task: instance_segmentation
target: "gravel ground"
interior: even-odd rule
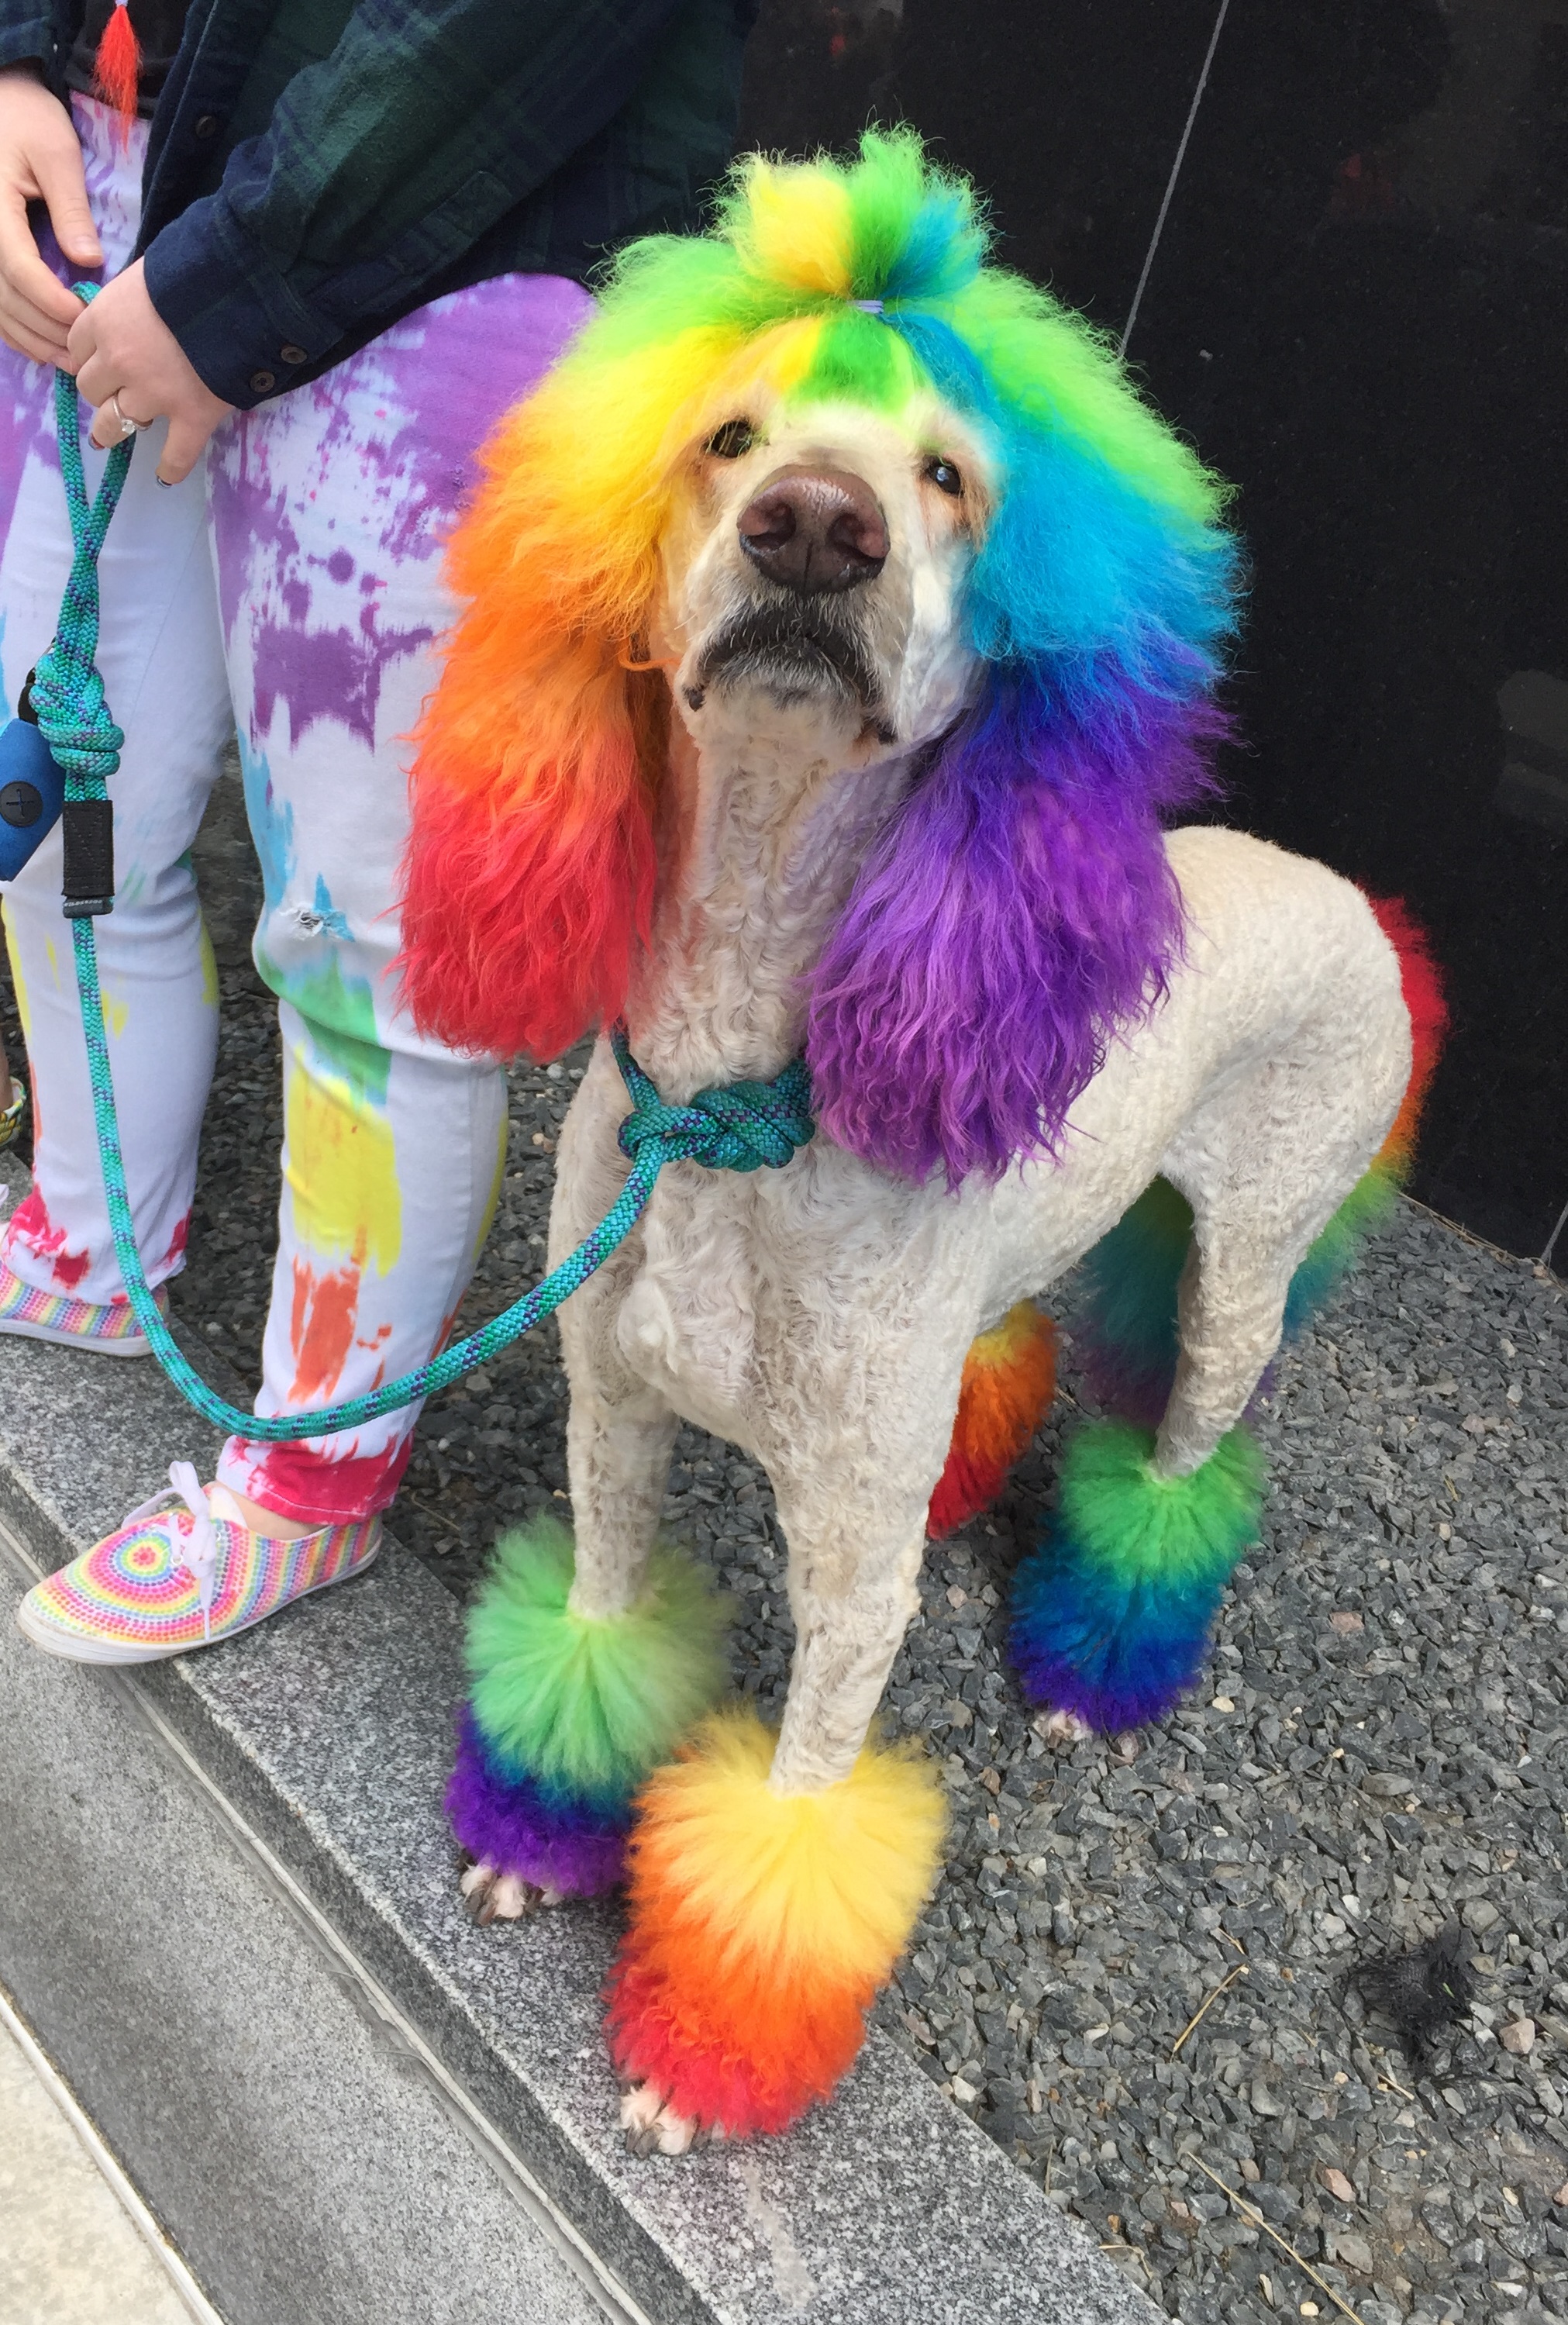
[[[1067,1333],[1057,1411],[992,1517],[930,1553],[923,1605],[890,1686],[890,1714],[945,1762],[954,1820],[945,1874],[881,2018],[891,2037],[1185,2324],[1340,2313],[1326,2285],[1367,2325],[1568,2317],[1568,2129],[1561,2082],[1568,2045],[1568,1906],[1563,1776],[1568,1755],[1568,1313],[1563,1287],[1407,1205],[1318,1331],[1286,1359],[1262,1431],[1276,1468],[1267,1542],[1237,1573],[1221,1619],[1212,1686],[1165,1724],[1113,1745],[1048,1747],[1019,1700],[1003,1644],[1008,1576],[1032,1537],[1075,1392],[1070,1283],[1051,1303]],[[272,1012],[244,960],[244,885],[221,829],[207,832],[204,860],[226,880],[218,937],[226,1020],[180,1314],[253,1377],[270,1266],[279,1115]],[[396,1526],[449,1589],[468,1592],[501,1526],[565,1496],[565,1392],[549,1326],[424,1414]],[[668,1524],[722,1571],[736,1598],[735,1675],[766,1709],[781,1695],[790,1644],[780,1544],[764,1478],[729,1447],[688,1430],[678,1446]],[[513,1076],[503,1202],[463,1320],[491,1315],[539,1275],[558,1126],[583,1059]],[[1474,2015],[1422,2057],[1363,2007],[1346,1972],[1387,1948],[1432,1934],[1458,1914],[1477,1977]],[[1317,2284],[1204,2173],[1201,2158],[1318,2273]],[[0,988],[0,1028],[15,1039],[10,992]]]

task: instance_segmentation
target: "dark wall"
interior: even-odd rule
[[[1127,350],[1155,399],[1238,488],[1235,514],[1252,558],[1252,599],[1231,692],[1245,744],[1227,758],[1231,819],[1406,899],[1432,931],[1450,982],[1456,1024],[1429,1107],[1416,1192],[1508,1249],[1539,1254],[1568,1198],[1568,0],[1231,0]],[[1216,23],[1217,0],[1087,0],[1043,11],[1036,0],[907,0],[903,8],[767,0],[749,61],[745,140],[793,152],[847,141],[868,117],[911,120],[988,194],[1004,257],[1121,333]]]

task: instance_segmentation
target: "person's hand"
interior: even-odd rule
[[[142,263],[138,260],[103,289],[88,307],[76,306],[76,320],[69,331],[65,364],[75,372],[78,391],[97,411],[91,440],[102,449],[118,441],[122,432],[113,410],[103,409],[114,396],[125,419],[143,425],[162,415],[169,419],[169,432],[156,472],[161,482],[172,486],[191,472],[214,429],[235,409],[207,388],[154,307],[145,287]]]
[[[81,304],[42,262],[27,215],[29,201],[44,201],[56,239],[67,259],[86,271],[102,264],[102,251],[88,208],[80,150],[69,115],[25,64],[0,71],[0,337],[13,348],[39,363],[60,363]]]

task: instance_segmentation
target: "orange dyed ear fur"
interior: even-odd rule
[[[663,755],[662,684],[622,667],[625,616],[610,608],[570,511],[550,496],[549,422],[539,423],[533,399],[511,414],[485,452],[486,478],[448,553],[448,578],[467,607],[449,642],[442,678],[420,728],[411,778],[412,832],[405,861],[402,926],[405,992],[419,1030],[464,1051],[550,1058],[623,1008],[634,943],[648,929],[653,887],[652,776]]]

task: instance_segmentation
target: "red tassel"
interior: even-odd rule
[[[101,100],[120,115],[128,137],[129,124],[136,118],[141,50],[125,0],[116,0],[95,55],[94,73],[95,91]]]

